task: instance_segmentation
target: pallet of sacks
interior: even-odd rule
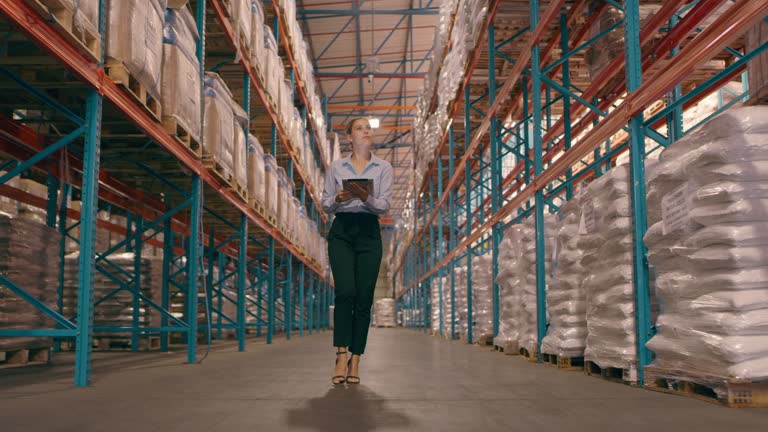
[[[661,153],[659,162],[648,174],[648,231],[644,240],[649,250],[649,260],[656,275],[656,290],[663,301],[663,307],[656,323],[657,334],[646,345],[656,354],[653,363],[645,369],[647,388],[716,402],[733,407],[768,407],[768,242],[768,148],[765,144],[768,133],[768,106],[733,108],[714,118],[693,133],[670,146]]]

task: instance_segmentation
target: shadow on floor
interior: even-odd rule
[[[377,428],[403,428],[411,424],[411,420],[405,414],[387,409],[387,401],[363,385],[345,385],[331,388],[323,397],[306,400],[300,408],[289,410],[287,414],[287,421],[290,426],[301,427],[323,432],[353,430],[362,432],[375,430]]]

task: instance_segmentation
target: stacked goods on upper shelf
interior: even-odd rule
[[[254,136],[249,134],[248,139],[248,162],[247,160],[248,174],[247,181],[248,187],[249,205],[257,209],[260,214],[264,215],[266,202],[266,182],[265,163],[263,149],[258,139]]]
[[[314,77],[314,71],[307,44],[303,36],[299,22],[296,18],[296,5],[295,0],[281,0],[276,3],[283,10],[287,31],[287,37],[291,44],[291,50],[293,54],[297,74],[300,78],[305,87],[305,92],[308,99],[308,112],[313,126],[319,137],[319,147],[324,159],[330,163],[331,153],[326,133],[326,126],[321,103]]]
[[[161,102],[163,109],[163,122],[169,132],[182,138],[185,132],[193,142],[200,143],[200,93],[189,89],[200,88],[200,67],[196,52],[198,40],[198,31],[194,18],[186,6],[180,9],[167,9],[165,15],[161,96]],[[191,142],[186,145],[192,146]]]
[[[234,119],[233,127],[234,129],[233,154],[233,172],[234,180],[233,185],[235,189],[244,200],[248,203],[247,187],[248,183],[247,176],[247,139],[249,124],[248,113],[233,100],[231,102]]]
[[[587,308],[585,287],[582,282],[586,274],[581,264],[583,253],[578,246],[580,221],[581,221],[580,197],[575,197],[561,207],[557,215],[558,222],[555,245],[551,253],[553,257],[552,272],[546,275],[550,280],[547,292],[547,305],[549,316],[549,326],[547,334],[542,343],[542,353],[574,358],[583,357],[588,330],[586,312]]]
[[[17,216],[7,216],[4,211],[0,216],[0,273],[24,289],[27,293],[50,307],[55,307],[56,290],[50,288],[56,286],[58,281],[59,243],[60,236],[54,228],[46,226],[44,222]],[[15,294],[7,287],[0,283],[0,329],[34,329],[54,326],[54,322],[30,303]],[[21,349],[34,349],[52,346],[51,338],[31,337],[0,338],[0,351],[13,351]]]
[[[730,110],[711,120],[698,130],[673,144],[661,153],[658,165],[648,172],[648,231],[644,240],[649,249],[648,257],[656,272],[656,290],[664,304],[656,323],[657,334],[646,344],[655,354],[654,363],[646,369],[646,381],[652,383],[658,378],[703,384],[719,393],[729,381],[758,382],[768,378],[768,228],[768,152],[768,107],[757,106]]]
[[[416,103],[417,110],[414,122],[416,166],[416,184],[420,185],[449,122],[449,106],[457,98],[457,91],[464,79],[469,56],[475,45],[488,9],[488,0],[448,0],[442,2],[433,44],[432,61],[423,86]],[[432,112],[432,101],[436,96],[437,102]]]
[[[768,100],[768,52],[764,51],[748,63],[748,78],[749,84],[750,102],[765,104]],[[762,20],[747,32],[746,39],[746,44],[745,51],[750,52],[754,51],[763,44],[768,41],[768,23]]]
[[[203,142],[204,160],[224,181],[228,185],[234,174],[233,154],[235,147],[235,119],[231,92],[219,75],[212,72],[206,72],[204,80],[204,128],[205,136]]]
[[[111,77],[130,89],[131,93],[138,98],[139,102],[147,106],[158,117],[161,110],[154,101],[159,101],[163,58],[163,36],[166,7],[166,0],[110,0],[108,12],[107,41],[106,54],[108,58],[107,65]]]

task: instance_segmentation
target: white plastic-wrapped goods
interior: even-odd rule
[[[648,200],[661,210],[661,218],[649,230],[645,240],[649,250],[649,260],[659,270],[656,289],[663,302],[662,313],[657,322],[657,334],[646,345],[656,354],[651,375],[702,383],[715,387],[730,379],[763,380],[768,377],[768,271],[765,266],[768,259],[768,200],[765,195],[765,184],[768,179],[768,153],[764,144],[768,138],[768,107],[758,106],[730,110],[710,121],[692,134],[668,147],[660,156],[661,170],[679,169],[681,174],[674,178],[653,178],[648,182],[660,192]]]
[[[249,200],[256,203],[259,207],[264,207],[265,203],[265,183],[266,179],[263,148],[258,140],[255,136],[249,134],[248,139],[248,164],[247,168],[248,174],[248,188]]]
[[[388,298],[383,298],[376,301],[375,304],[374,311],[376,326],[381,327],[393,327],[396,325],[395,320],[395,303],[394,299]]]
[[[233,155],[234,177],[238,185],[246,189],[248,184],[247,146],[247,134],[249,123],[248,115],[243,108],[239,106],[236,102],[232,101],[234,138],[232,151]]]
[[[547,304],[549,315],[549,326],[547,334],[542,343],[542,353],[567,357],[582,357],[586,346],[587,328],[587,301],[586,290],[582,283],[585,276],[585,270],[580,263],[584,253],[578,248],[576,239],[579,235],[581,216],[579,197],[575,197],[562,207],[557,216],[558,222],[556,244],[552,250],[553,260],[551,279],[547,292]]]
[[[200,91],[190,91],[200,87],[200,75],[199,62],[196,55],[196,49],[198,38],[198,32],[194,18],[186,6],[180,9],[167,9],[165,15],[161,96],[161,101],[164,117],[172,117],[196,142],[200,142]]]
[[[161,80],[163,53],[163,36],[166,5],[166,0],[109,0],[106,52],[107,56],[123,64],[134,79],[141,83],[147,92],[154,97],[159,99]]]
[[[204,80],[204,126],[205,136],[203,144],[204,151],[210,154],[226,175],[230,177],[234,174],[234,163],[233,159],[234,143],[234,127],[235,121],[232,106],[232,94],[218,74],[210,72],[206,72]]]
[[[473,318],[473,341],[477,342],[482,338],[493,337],[493,311],[492,288],[492,256],[488,254],[473,258],[472,267],[472,296]]]

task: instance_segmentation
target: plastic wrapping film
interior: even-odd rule
[[[504,238],[499,247],[499,272],[496,279],[499,289],[500,304],[499,309],[499,332],[494,341],[494,345],[504,347],[505,352],[518,353],[518,344],[520,324],[521,289],[524,282],[521,277],[520,268],[522,257],[522,249],[520,245],[522,241],[522,225],[518,224],[510,227],[505,231]]]
[[[547,306],[550,317],[548,331],[542,342],[542,353],[568,357],[582,357],[586,348],[587,326],[587,298],[585,288],[582,284],[586,272],[581,263],[583,252],[577,247],[577,241],[581,219],[580,198],[576,196],[564,205],[557,214],[556,243],[551,253],[553,258],[552,271],[546,275],[551,279],[547,291]]]
[[[73,13],[73,24],[81,33],[98,34],[99,0],[60,0],[57,2],[65,7]]]
[[[380,327],[393,327],[396,325],[395,320],[395,303],[394,299],[388,298],[383,298],[376,301],[374,312],[376,325]]]
[[[583,289],[587,296],[587,324],[588,332],[584,357],[602,367],[614,367],[633,371],[636,367],[635,291],[633,285],[633,245],[631,211],[629,196],[630,174],[627,164],[614,167],[587,187],[581,199],[580,235],[577,243],[583,253],[581,264],[587,276],[583,280]],[[651,301],[652,312],[659,308],[653,294]]]
[[[189,90],[200,87],[200,75],[199,62],[196,55],[196,49],[198,38],[198,32],[194,18],[186,6],[180,9],[167,9],[165,15],[161,96],[161,102],[163,110],[163,116],[174,117],[177,121],[192,137],[195,141],[200,142],[200,92]]]
[[[516,247],[521,247],[521,256],[518,273],[521,282],[518,289],[520,304],[516,312],[519,326],[518,342],[519,348],[525,348],[529,353],[538,352],[537,286],[536,269],[536,234],[535,219],[530,217],[522,223],[520,232],[522,243]],[[549,274],[551,266],[551,253],[546,253],[554,248],[556,219],[551,215],[545,215],[544,219],[545,267],[545,274]],[[545,277],[546,283],[545,292],[549,290],[550,278]]]
[[[768,180],[766,140],[768,129],[768,107],[756,106],[730,110],[716,117],[691,134],[665,149],[649,178],[649,188],[656,192],[648,197],[649,206],[658,209],[644,240],[649,250],[649,260],[657,272],[656,291],[664,306],[657,321],[657,334],[646,344],[655,354],[654,373],[670,379],[682,379],[709,385],[720,391],[720,385],[729,380],[763,381],[768,377],[768,269],[764,266],[768,259],[768,217],[765,184]]]
[[[59,244],[60,234],[53,228],[32,220],[0,214],[0,273],[25,290],[29,294],[50,307],[55,308],[56,290],[50,290],[58,284]],[[25,300],[17,296],[4,285],[0,285],[0,329],[36,329],[54,327],[54,322]],[[5,351],[49,347],[52,343],[52,338],[22,337],[4,338],[0,337],[0,350]]]
[[[287,202],[288,198],[287,189],[288,179],[284,168],[277,166],[277,223],[282,226],[287,223],[287,219],[288,215],[287,210]]]
[[[231,100],[233,113],[233,130],[234,138],[232,151],[233,155],[232,157],[234,170],[233,175],[239,185],[246,188],[248,184],[247,145],[247,133],[249,126],[249,122],[248,115],[243,108],[238,105],[234,100]]]
[[[248,176],[248,191],[249,199],[255,201],[263,207],[265,204],[265,186],[266,180],[264,156],[263,149],[260,143],[256,137],[249,134],[248,139],[248,164],[247,168]]]
[[[265,206],[268,214],[276,218],[278,214],[278,167],[275,158],[270,154],[265,154],[264,158],[265,178]]]
[[[261,1],[254,0],[250,0],[251,14],[250,13],[251,25],[251,65],[260,71],[265,59],[265,52],[264,27],[265,27],[263,6]]]
[[[3,195],[0,195],[0,216],[7,217],[14,217],[18,215],[18,210],[19,205],[18,201],[12,199]],[[16,176],[6,181],[5,185],[11,187],[19,189],[19,178],[20,177]],[[0,169],[0,176],[4,176],[7,172]]]
[[[279,93],[278,80],[278,68],[283,66],[278,55],[278,46],[271,28],[265,24],[263,28],[264,42],[264,55],[262,71],[266,91],[270,94],[273,102],[277,102]]]
[[[233,168],[233,155],[235,136],[235,119],[232,107],[232,94],[218,74],[211,72],[205,72],[204,85],[205,108],[204,112],[205,136],[203,147],[208,154],[212,155],[217,164],[219,164],[224,173],[230,176],[234,175]]]
[[[236,48],[241,48],[243,52],[250,52],[251,47],[250,45],[252,37],[252,0],[231,0],[232,9],[230,19],[234,33],[234,42]],[[239,56],[236,61],[240,60]],[[238,51],[238,56],[241,54]]]
[[[595,80],[605,69],[616,56],[623,54],[624,46],[624,28],[622,24],[624,13],[612,6],[608,6],[590,28],[588,38],[592,39],[615,26],[615,28],[586,48],[585,57],[589,73],[589,78]],[[639,7],[641,28],[645,25],[652,16],[660,9],[661,5],[655,4],[644,4]],[[605,3],[601,0],[589,0],[588,8],[592,13]],[[609,85],[603,91],[611,90],[614,85]]]
[[[492,279],[492,256],[489,254],[473,258],[472,269],[473,338],[476,343],[483,337],[493,337],[493,318]]]
[[[163,56],[163,36],[166,4],[166,0],[109,0],[107,42],[106,56],[121,62],[130,73],[146,90],[152,96],[159,99]]]

